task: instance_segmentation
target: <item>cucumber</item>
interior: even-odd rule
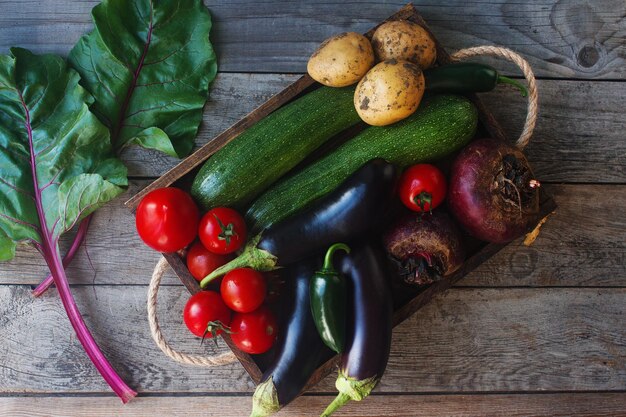
[[[313,151],[333,136],[361,121],[353,106],[354,87],[340,88],[321,87],[282,107],[261,120],[239,135],[206,161],[195,178],[191,188],[191,194],[204,209],[208,209],[219,206],[226,206],[241,209],[255,198]]]
[[[466,97],[452,95],[438,95],[424,99],[415,113],[407,119],[386,127],[369,127],[331,153],[309,165],[299,172],[277,183],[264,193],[251,205],[246,214],[246,222],[253,232],[258,232],[302,209],[309,203],[331,191],[361,166],[373,158],[383,158],[401,168],[420,162],[432,161],[447,155],[459,149],[469,142],[476,132],[478,117],[477,109]]]

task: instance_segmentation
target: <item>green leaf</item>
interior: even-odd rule
[[[91,11],[96,29],[82,37],[69,55],[70,64],[81,74],[81,83],[96,99],[91,109],[110,130],[114,148],[118,151],[129,145],[137,145],[159,150],[169,155],[184,156],[191,152],[202,116],[202,110],[208,96],[209,83],[214,79],[217,71],[216,57],[209,39],[211,24],[210,14],[200,0],[104,0]]]
[[[0,262],[7,261],[13,259],[15,255],[16,244],[5,234],[3,230],[0,230]]]
[[[173,145],[168,136],[164,131],[156,127],[151,127],[140,132],[127,142],[126,146],[134,145],[138,145],[148,149],[154,149],[162,152],[170,156],[177,157],[178,155],[173,147]]]
[[[39,245],[45,240],[55,245],[58,237],[79,220],[122,192],[127,183],[125,166],[114,156],[110,142],[108,129],[90,112],[87,104],[92,101],[89,94],[79,85],[79,75],[68,67],[62,58],[51,55],[34,55],[25,49],[13,48],[10,56],[0,54],[0,261],[13,258],[16,243],[29,242]]]

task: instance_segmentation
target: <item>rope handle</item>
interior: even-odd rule
[[[517,53],[507,48],[495,46],[479,46],[460,50],[451,55],[451,60],[460,60],[471,57],[478,56],[494,56],[506,59],[516,64],[521,70],[528,84],[528,96],[527,115],[522,132],[516,142],[516,146],[522,150],[527,146],[533,133],[536,123],[538,112],[538,95],[536,81],[534,74],[528,62]]]
[[[147,310],[151,335],[158,347],[169,357],[181,363],[198,366],[211,367],[233,363],[237,360],[233,352],[226,352],[210,356],[203,356],[191,355],[179,352],[172,348],[164,338],[157,317],[157,296],[162,277],[168,265],[166,259],[162,257],[154,268],[148,291]],[[494,46],[479,46],[460,50],[451,55],[451,59],[456,61],[475,56],[494,56],[504,58],[514,63],[521,69],[528,84],[528,98],[527,115],[523,130],[516,142],[517,148],[524,149],[528,144],[535,128],[538,111],[538,95],[535,77],[531,68],[527,61],[518,54],[507,48]]]
[[[229,364],[237,360],[234,354],[231,351],[209,356],[203,356],[191,355],[179,352],[172,348],[164,338],[157,317],[157,296],[162,277],[168,265],[166,259],[162,257],[154,268],[148,291],[147,306],[148,318],[151,336],[157,345],[166,355],[174,360],[184,364],[207,367],[211,367]]]

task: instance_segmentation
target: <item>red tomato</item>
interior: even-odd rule
[[[219,294],[213,291],[200,291],[190,297],[184,309],[183,316],[185,324],[194,335],[201,337],[206,337],[211,338],[222,333],[222,329],[226,328],[231,323],[231,312],[224,303]]]
[[[435,166],[428,164],[418,164],[412,166],[405,170],[400,179],[398,190],[400,198],[404,205],[410,209],[417,212],[424,212],[431,211],[442,203],[446,195],[447,189],[447,185],[445,177],[441,171]]]
[[[261,273],[253,269],[247,268],[238,268],[227,273],[223,278],[220,288],[221,295],[226,305],[235,312],[246,313],[253,311],[260,307],[264,300],[266,295],[267,288],[265,279]]]
[[[275,341],[277,333],[277,322],[275,316],[265,305],[250,313],[235,313],[231,323],[231,339],[240,350],[250,354],[260,354],[269,350]]]
[[[199,229],[199,237],[205,247],[210,251],[219,254],[228,254],[236,251],[246,242],[247,229],[244,220],[241,215],[232,209],[224,207],[217,207],[206,213],[201,219]]]
[[[186,260],[188,268],[191,274],[196,280],[200,281],[214,270],[223,265],[232,259],[232,256],[228,255],[221,255],[210,252],[198,241],[193,244],[188,251]]]
[[[152,191],[144,197],[137,208],[136,215],[136,228],[141,239],[150,247],[160,252],[175,252],[185,247],[196,238],[199,216],[199,212],[197,207],[190,195],[178,188],[168,187]]]

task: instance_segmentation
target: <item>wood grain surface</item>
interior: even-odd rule
[[[379,395],[375,393],[364,403],[348,404],[334,415],[338,417],[378,417],[382,416],[411,417],[568,417],[575,415],[582,417],[626,417],[626,395],[622,393],[604,393],[590,394],[572,393],[529,395],[523,394],[425,395]],[[179,417],[206,417],[245,416],[250,412],[251,400],[249,396],[236,395],[227,397],[178,397],[138,398],[123,407],[117,407],[117,399],[104,397],[75,397],[71,398],[45,397],[30,398],[26,401],[20,397],[0,398],[0,417],[84,417],[84,410],[89,409],[89,417],[151,417],[156,416]],[[295,400],[290,406],[274,416],[278,417],[296,416],[303,417],[317,417],[333,397],[304,395]]]
[[[414,3],[443,44],[451,50],[485,44],[497,44],[513,48],[527,57],[538,75],[545,77],[624,79],[626,75],[624,41],[626,4],[621,0],[540,0],[529,2],[521,0],[499,0],[487,2],[476,0],[455,0],[447,1],[427,0]],[[331,35],[346,31],[363,32],[404,5],[406,0],[384,1],[292,1],[272,0],[260,2],[250,0],[220,1],[204,1],[214,16],[215,25],[211,35],[218,53],[221,72],[304,72],[307,59],[321,41]],[[82,34],[91,28],[90,10],[98,1],[44,1],[0,0],[0,50],[6,50],[9,46],[20,45],[38,52],[55,52],[65,55]]]
[[[626,378],[626,288],[455,288],[435,298],[415,315],[395,328],[387,372],[377,388],[380,392],[429,393],[475,392],[624,390]],[[141,393],[223,393],[252,392],[254,385],[239,363],[208,369],[180,365],[167,358],[153,344],[145,317],[145,286],[81,286],[73,289],[86,322],[106,355],[128,383]],[[0,393],[43,393],[48,392],[71,393],[108,392],[107,387],[77,342],[54,291],[37,300],[30,299],[27,286],[2,285],[0,289],[0,332],[2,363],[0,370]],[[179,287],[162,287],[159,296],[159,318],[167,339],[179,350],[198,354],[214,352],[212,343],[201,346],[198,339],[191,337],[182,322],[181,313],[188,296],[187,289]],[[330,375],[314,388],[313,392],[334,393],[334,375]]]
[[[539,78],[540,116],[528,154],[537,174],[560,206],[530,248],[514,242],[395,329],[389,368],[373,396],[364,402],[347,405],[338,416],[626,416],[626,215],[626,120],[624,109],[626,90],[626,4],[623,0],[447,1],[423,0],[414,3],[448,51],[484,44],[506,45],[527,57]],[[124,407],[112,395],[82,351],[53,289],[40,299],[32,299],[29,288],[46,275],[43,262],[32,249],[20,250],[14,261],[0,265],[0,417],[45,416],[239,416],[248,414],[253,384],[239,363],[208,370],[183,366],[166,359],[150,339],[144,308],[148,279],[159,255],[146,248],[135,235],[133,219],[122,202],[179,162],[146,150],[132,149],[124,154],[132,180],[128,193],[97,212],[86,242],[68,273],[78,304],[103,351],[131,386],[144,395]],[[220,73],[213,86],[196,146],[202,146],[301,75],[310,52],[327,36],[348,30],[362,32],[404,5],[404,1],[291,1],[205,0],[214,17],[213,41],[219,55]],[[90,11],[97,0],[0,0],[0,54],[13,45],[65,55],[82,34],[91,29]],[[168,271],[160,297],[160,317],[166,337],[180,350],[193,353],[211,352],[211,345],[200,346],[183,327],[180,313],[188,295],[174,275]],[[481,97],[512,138],[523,125],[525,101],[512,90],[504,87]],[[332,376],[278,415],[317,416],[335,390]],[[506,74],[519,76],[519,71],[501,61],[485,60]]]

